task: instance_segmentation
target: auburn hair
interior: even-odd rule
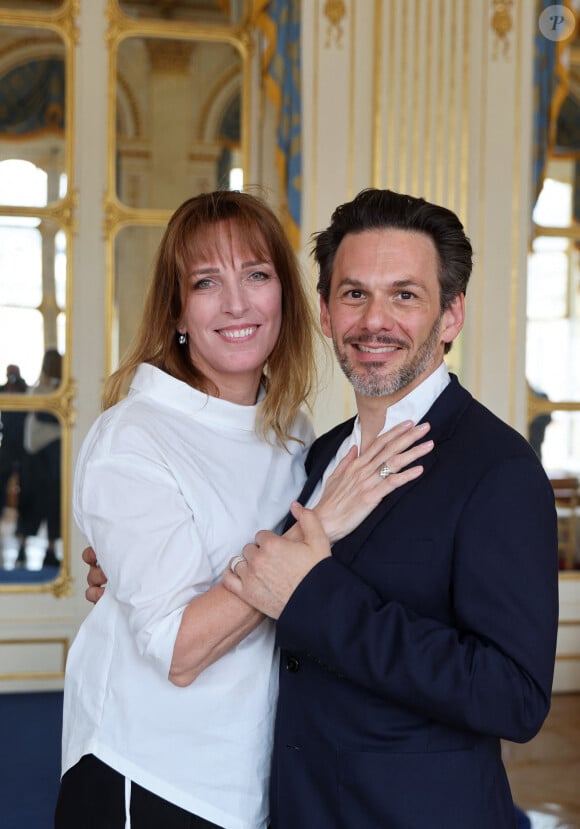
[[[164,233],[157,252],[152,278],[146,296],[143,314],[136,336],[118,368],[106,381],[102,399],[104,409],[114,405],[124,395],[139,364],[148,363],[201,391],[219,398],[219,390],[197,367],[187,348],[179,344],[177,330],[184,308],[188,278],[192,261],[223,254],[218,248],[223,235],[212,231],[218,225],[225,227],[230,237],[241,239],[258,259],[271,262],[281,283],[282,317],[279,337],[265,365],[262,380],[265,394],[259,405],[257,430],[266,439],[284,445],[291,437],[291,428],[300,407],[308,404],[316,379],[314,346],[315,330],[313,310],[304,285],[296,256],[280,222],[265,201],[252,194],[235,191],[215,191],[188,199],[173,214]]]

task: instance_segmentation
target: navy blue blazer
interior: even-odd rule
[[[454,378],[424,418],[430,422],[435,450],[420,461],[426,469],[420,478],[389,495],[357,529],[334,546],[333,555],[316,566],[298,586],[277,623],[277,638],[282,651],[271,788],[272,829],[502,829],[515,826],[513,803],[500,754],[500,738],[521,742],[534,737],[549,711],[558,617],[557,525],[552,488],[536,456],[525,439],[481,405]],[[307,463],[308,479],[300,499],[305,502],[355,421],[349,420],[314,442]]]

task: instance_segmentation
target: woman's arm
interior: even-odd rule
[[[169,675],[170,682],[178,686],[186,686],[192,683],[203,670],[215,662],[238,644],[262,622],[265,616],[231,593],[220,583],[211,588],[191,601],[184,611],[175,644]]]
[[[174,647],[168,679],[177,686],[183,687],[192,683],[203,670],[215,662],[233,648],[258,626],[263,619],[263,615],[225,589],[222,584],[218,584],[191,601],[184,610]],[[86,599],[95,605],[103,595],[107,580],[105,574],[98,564],[96,553],[91,546],[83,549],[82,558],[89,567],[87,577],[88,587],[85,593]]]

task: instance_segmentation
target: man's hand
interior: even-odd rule
[[[314,566],[331,555],[330,544],[320,521],[314,512],[294,502],[290,508],[298,523],[302,536],[302,540],[292,540],[285,536],[281,537],[272,532],[263,530],[257,533],[255,543],[246,545],[243,550],[243,558],[235,567],[235,573],[228,567],[222,577],[224,586],[243,600],[271,618],[278,618],[297,586]]]
[[[92,547],[86,547],[82,553],[82,558],[85,563],[89,565],[89,570],[87,576],[87,582],[89,586],[85,592],[86,599],[93,604],[97,603],[104,593],[104,586],[107,582],[107,578],[101,568],[99,567],[96,554]]]

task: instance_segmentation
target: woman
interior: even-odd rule
[[[56,827],[222,827],[226,829],[263,829],[267,821],[267,782],[277,675],[273,625],[222,587],[219,577],[229,561],[262,526],[279,527],[304,480],[303,459],[313,431],[301,408],[312,386],[314,371],[311,313],[293,252],[277,219],[265,204],[251,195],[224,191],[188,199],[174,214],[162,239],[141,325],[133,350],[105,386],[105,410],[93,426],[79,455],[75,480],[74,517],[98,554],[109,581],[105,594],[83,624],[70,652],[66,673],[63,739],[63,777],[56,818]],[[419,466],[381,480],[375,473],[380,460],[400,469],[429,450],[424,444],[405,451],[423,432],[401,429],[377,443],[375,453],[364,459],[349,459],[339,473],[360,476],[370,509],[390,490],[421,473]],[[331,495],[316,508],[330,537],[340,537],[342,516],[350,512],[341,501],[341,483],[335,477]],[[132,385],[128,397],[118,403],[127,381]]]

